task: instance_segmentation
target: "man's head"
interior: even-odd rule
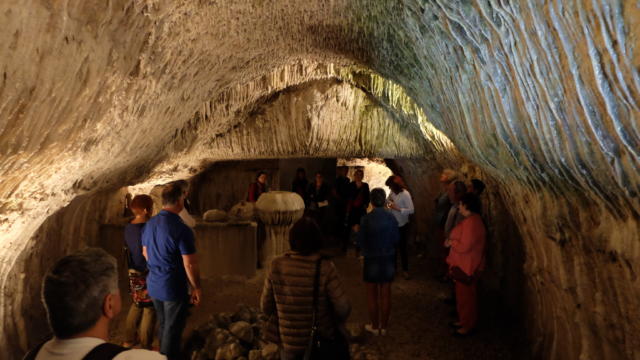
[[[315,181],[317,184],[321,184],[323,181],[323,177],[322,173],[318,172],[315,175]]]
[[[386,195],[385,191],[381,188],[375,188],[370,192],[371,204],[375,207],[382,207],[385,205],[386,199]]]
[[[448,192],[449,200],[454,204],[458,202],[462,195],[464,195],[467,191],[466,185],[461,181],[455,181],[455,182],[449,185]]]
[[[185,198],[188,196],[190,188],[189,182],[185,180],[182,179],[171,182],[182,189]]]
[[[105,318],[109,320],[116,316],[120,311],[121,307],[120,296],[118,288],[117,265],[116,259],[100,248],[89,248],[64,257],[57,261],[44,277],[42,291],[42,299],[46,309],[50,326],[55,336],[63,339],[73,337],[90,329],[101,319]]]
[[[141,194],[143,195],[136,195],[133,199],[130,204],[130,208],[134,215],[139,216],[146,215],[151,216],[153,209],[153,202],[152,198],[148,195]]]
[[[296,171],[296,176],[298,179],[302,179],[306,178],[306,172],[304,168],[298,168]]]
[[[340,166],[338,167],[337,168],[337,176],[341,177],[345,177],[347,175],[348,171],[348,167],[346,166]]]
[[[184,205],[185,192],[183,187],[177,182],[173,182],[164,186],[161,196],[162,198],[162,204],[164,208],[172,208],[175,212],[179,212],[183,209]]]
[[[289,241],[291,249],[304,255],[308,255],[319,251],[322,245],[322,234],[319,226],[316,221],[309,217],[303,217],[295,223],[289,232]]]

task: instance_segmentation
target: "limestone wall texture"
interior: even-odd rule
[[[37,256],[53,245],[35,235],[48,217],[83,193],[142,183],[151,184],[195,174],[216,160],[296,156],[415,158],[444,165],[461,158],[475,164],[498,184],[506,207],[518,225],[525,253],[526,309],[534,354],[553,359],[640,358],[640,282],[639,190],[640,136],[638,121],[640,97],[640,8],[637,1],[610,0],[522,1],[381,0],[293,1],[90,0],[40,1],[0,1],[0,203],[0,354],[19,354],[29,343],[18,334],[29,320],[17,296]]]

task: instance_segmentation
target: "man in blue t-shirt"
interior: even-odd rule
[[[181,336],[186,324],[189,302],[197,306],[201,300],[200,278],[193,233],[189,227],[183,223],[179,215],[184,206],[185,191],[178,183],[171,183],[166,185],[162,192],[163,209],[160,213],[148,221],[143,231],[142,237],[143,253],[146,258],[149,271],[147,278],[147,286],[148,292],[154,303],[159,323],[160,352],[165,355],[171,360],[180,358],[180,346]],[[189,296],[189,285],[192,289]]]

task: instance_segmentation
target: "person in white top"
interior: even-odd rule
[[[196,227],[196,222],[194,218],[190,214],[185,206],[178,214],[184,223],[192,229]],[[185,180],[178,180],[173,183],[177,184],[182,188],[185,200],[185,204],[189,203],[188,202],[187,198],[189,194],[190,184]]]
[[[101,249],[90,248],[64,257],[56,262],[45,276],[42,288],[42,297],[51,329],[54,334],[53,338],[31,350],[23,359],[34,360],[89,360],[93,359],[138,360],[166,360],[166,356],[148,350],[130,349],[107,343],[108,338],[109,322],[121,311],[121,300],[118,288],[117,265],[116,259]]]
[[[402,276],[406,279],[410,278],[408,266],[408,256],[407,247],[409,235],[409,216],[414,213],[414,207],[410,193],[403,186],[404,183],[400,177],[396,175],[391,175],[385,183],[391,190],[387,200],[387,207],[395,217],[398,223],[400,234],[400,240],[398,244],[398,252],[400,255],[402,266]]]

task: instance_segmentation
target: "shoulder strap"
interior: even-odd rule
[[[119,354],[130,349],[121,346],[109,343],[102,343],[91,350],[82,360],[110,360],[114,358]]]
[[[45,343],[49,341],[51,339],[48,339],[38,344],[37,346],[33,348],[24,356],[23,360],[36,360],[34,359],[38,356],[37,355]]]
[[[132,269],[133,261],[132,255],[128,247],[125,242],[125,245],[123,246],[124,254],[125,252],[125,257],[127,261],[127,267],[128,269]]]
[[[322,258],[319,258],[316,263],[315,270],[314,284],[313,295],[313,305],[312,322],[312,326],[313,330],[317,329],[317,311],[318,305],[319,291],[320,271]]]

